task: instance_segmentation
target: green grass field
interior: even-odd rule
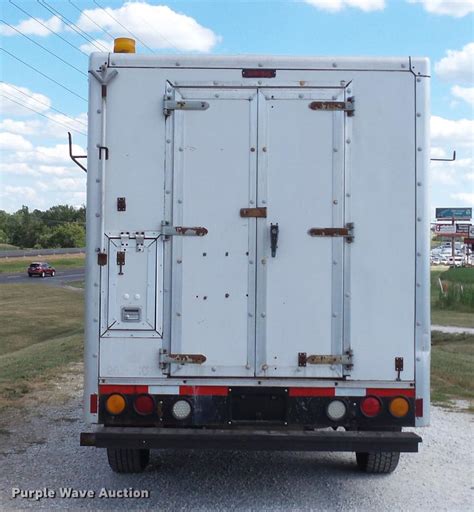
[[[70,290],[52,287],[29,285],[2,285],[0,287],[0,322],[2,326],[2,336],[0,340],[0,407],[14,404],[38,384],[58,374],[65,369],[68,364],[82,359],[83,336],[83,295]]]
[[[33,261],[46,261],[52,265],[58,270],[62,270],[70,268],[77,268],[85,266],[85,256],[75,254],[73,255],[56,255],[40,257],[32,257],[24,258],[26,257],[0,259],[0,273],[17,272],[25,272],[29,264]]]
[[[432,372],[431,376],[432,400],[435,403],[447,404],[451,399],[461,399],[468,400],[470,404],[470,410],[474,413],[474,381],[472,377],[474,366],[474,335],[466,334],[446,334],[438,332],[432,332]]]
[[[4,243],[0,243],[0,251],[18,250],[18,247],[10,244]]]
[[[431,308],[432,324],[439,325],[449,325],[463,327],[474,327],[474,268],[450,268],[448,269],[436,267],[431,269]],[[444,289],[443,293],[438,280],[441,279]]]

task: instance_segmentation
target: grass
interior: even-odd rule
[[[83,296],[74,292],[58,288],[29,285],[2,285],[0,289],[0,320],[2,327],[2,336],[0,340],[0,408],[13,404],[34,388],[38,381],[45,381],[60,373],[71,363],[81,360],[83,343]]]
[[[73,255],[54,255],[42,257],[38,256],[25,258],[27,257],[4,258],[0,259],[0,273],[15,272],[26,272],[27,266],[33,261],[46,261],[52,265],[58,270],[62,270],[70,268],[79,268],[85,266],[85,256],[75,254]]]
[[[431,270],[431,297],[432,323],[438,325],[449,325],[463,327],[474,327],[474,268],[456,268],[442,269],[436,268]],[[439,279],[441,279],[444,289],[442,293],[439,283]]]
[[[472,377],[474,366],[474,335],[465,333],[461,334],[447,334],[434,331],[432,334],[432,351],[431,374],[432,402],[447,405],[454,399],[463,399],[469,401],[470,405],[470,411],[474,413],[474,381]]]
[[[76,288],[84,289],[85,287],[85,281],[75,281],[71,282],[68,282],[68,285],[73,287]]]
[[[18,247],[7,243],[0,243],[0,251],[4,251],[15,250],[19,249]]]

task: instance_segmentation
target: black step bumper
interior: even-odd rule
[[[413,433],[394,432],[322,431],[227,429],[140,428],[104,427],[92,433],[82,432],[80,440],[81,446],[91,446],[99,448],[164,449],[221,449],[261,451],[265,450],[288,451],[327,451],[372,452],[376,451],[397,452],[417,452],[421,437]]]

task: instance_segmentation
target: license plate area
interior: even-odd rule
[[[266,389],[238,387],[231,390],[229,394],[231,401],[231,414],[232,422],[256,423],[285,423],[287,418],[288,404],[288,394],[285,388],[264,388]]]

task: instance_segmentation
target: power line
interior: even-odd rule
[[[104,47],[99,47],[93,39],[91,38],[75,24],[63,15],[58,11],[43,0],[37,0],[38,3],[47,10],[54,15],[59,17],[62,21],[85,40],[90,43],[94,46],[100,51],[109,51]]]
[[[86,74],[78,68],[65,60],[39,43],[35,41],[31,38],[18,29],[3,20],[0,20],[3,23],[30,41],[34,44],[41,48],[45,51],[52,55],[65,64],[75,70],[82,74],[83,76],[87,77],[87,74]]]
[[[84,52],[66,39],[57,33],[52,30],[45,24],[25,10],[16,4],[11,0],[9,2],[13,5],[18,9],[41,25],[54,35],[61,39],[62,40],[70,46],[81,53],[87,57],[88,57],[88,54]]]
[[[83,126],[87,128],[87,124],[82,121],[78,120],[75,119],[70,116],[62,111],[52,106],[45,102],[43,102],[35,98],[31,95],[25,93],[18,88],[11,84],[7,83],[3,81],[0,81],[0,83],[2,83],[9,87],[13,88],[14,89],[23,95],[29,98],[34,101],[46,106],[50,109],[60,114],[61,114],[75,122],[82,124]]]
[[[70,89],[54,79],[39,70],[16,56],[4,48],[0,47],[0,49],[23,64],[41,75],[69,92],[75,96],[81,99],[87,103],[87,99]]]
[[[157,53],[153,50],[147,45],[137,36],[132,33],[128,28],[121,23],[113,16],[107,11],[95,0],[92,1],[101,9],[112,19],[123,28],[134,38],[139,41],[142,45],[153,53]]]
[[[72,0],[69,0],[69,2],[77,11],[81,13],[81,15],[88,19],[90,21],[113,40],[116,38],[109,32],[98,24],[89,16],[72,2]]]
[[[42,113],[23,104],[8,96],[4,94],[0,94],[3,97],[39,115],[57,124],[67,128],[85,136],[87,136],[87,134],[75,128],[73,128]]]

